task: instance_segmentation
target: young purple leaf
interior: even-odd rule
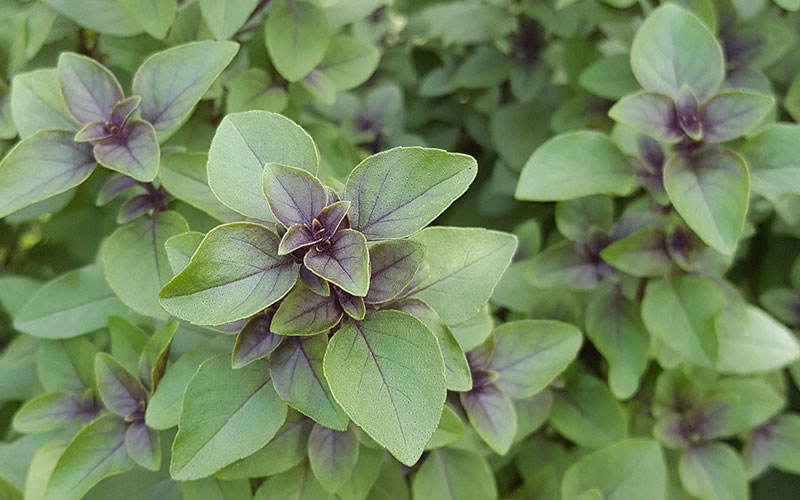
[[[462,404],[470,422],[480,437],[498,454],[504,455],[510,447],[516,432],[517,423],[515,410],[510,398],[501,391],[494,385],[486,385],[467,392],[460,393],[460,400]]]
[[[75,134],[74,141],[77,142],[93,142],[108,138],[112,135],[107,126],[107,122],[103,121],[94,121],[88,123]]]
[[[141,194],[128,199],[121,206],[116,219],[118,224],[125,224],[153,210],[152,197],[148,194]]]
[[[773,97],[753,92],[741,91],[730,91],[720,93],[704,104],[703,123],[704,140],[713,143],[720,143],[728,141],[743,135],[760,123],[769,111],[775,101]]]
[[[143,419],[147,398],[146,390],[140,382],[107,353],[98,353],[95,362],[95,369],[99,394],[105,405],[114,413],[128,421]]]
[[[326,238],[331,236],[341,227],[349,228],[349,224],[342,224],[348,213],[351,203],[347,201],[336,201],[324,208],[316,217],[321,226],[322,231],[321,236]]]
[[[678,124],[685,134],[692,139],[696,141],[700,140],[703,134],[703,130],[702,113],[700,105],[692,90],[687,86],[683,86],[679,91],[675,105]]]
[[[688,425],[682,415],[674,413],[670,413],[660,418],[656,423],[653,433],[660,443],[666,447],[672,449],[686,449],[690,444],[688,436],[690,430]]]
[[[304,285],[317,294],[326,297],[330,295],[330,287],[329,283],[309,270],[304,266],[300,266],[300,277]]]
[[[349,428],[345,431],[338,431],[316,424],[309,435],[308,448],[308,456],[311,469],[319,482],[327,491],[332,493],[338,491],[348,479],[355,469],[359,453],[359,440],[353,429]]]
[[[616,121],[630,126],[649,136],[668,143],[676,143],[684,137],[677,120],[675,105],[672,99],[664,95],[650,92],[638,92],[627,96],[616,103],[608,112],[609,116]]]
[[[391,240],[373,245],[369,250],[371,275],[368,293],[364,299],[366,303],[375,304],[385,303],[396,297],[412,280],[422,264],[425,248],[422,244],[407,240]]]
[[[270,329],[273,313],[267,310],[266,312],[253,316],[245,325],[237,336],[233,350],[232,357],[232,368],[238,369],[253,361],[267,357],[279,346],[284,337],[272,333]]]
[[[119,127],[123,127],[133,113],[138,107],[141,101],[140,96],[132,96],[117,103],[114,107],[109,121],[113,124]]]
[[[94,153],[97,160],[101,165],[129,176],[139,181],[148,182],[154,180],[158,172],[160,150],[154,128],[146,121],[129,121],[122,129],[115,129],[113,125],[110,130],[118,130],[108,137],[97,143],[94,148]]]
[[[311,245],[317,241],[312,232],[305,224],[299,223],[289,227],[279,243],[278,255],[286,255],[299,249]]]
[[[263,176],[263,190],[271,210],[276,219],[288,228],[296,224],[302,224],[311,230],[312,222],[319,213],[325,208],[327,199],[323,185],[312,174],[305,170],[276,163],[269,163],[264,167]]]
[[[304,257],[304,263],[307,268],[322,278],[340,287],[349,293],[362,297],[368,293],[370,273],[369,253],[366,238],[360,233],[351,229],[344,229],[337,232],[330,240],[330,245],[321,244],[312,248]]]
[[[334,287],[334,291],[339,304],[346,314],[352,318],[358,320],[363,320],[366,313],[366,308],[364,300],[362,297],[358,297],[350,294],[337,287]]]
[[[129,189],[139,186],[136,180],[130,177],[120,174],[114,174],[105,182],[97,196],[96,203],[97,206],[104,206],[124,192]],[[142,187],[139,187],[138,191],[142,191]]]
[[[139,376],[145,387],[150,390],[151,394],[155,392],[162,377],[165,371],[173,338],[179,326],[177,322],[173,321],[156,331],[149,339],[145,345],[140,357],[138,367]]]
[[[60,55],[58,63],[58,77],[67,106],[72,114],[80,123],[84,124],[95,121],[108,121],[115,105],[123,99],[122,88],[110,71],[89,57],[67,52]]]
[[[153,471],[159,470],[161,465],[161,445],[158,431],[150,429],[146,426],[143,420],[132,422],[128,427],[125,437],[125,445],[129,455],[134,461],[146,469]]]
[[[691,430],[690,439],[694,441],[701,440],[705,441],[720,438],[730,434],[735,425],[740,405],[740,397],[734,393],[714,396],[692,409],[687,415],[687,420],[690,424]]]
[[[329,330],[341,320],[343,312],[337,300],[333,295],[326,296],[320,296],[299,283],[283,300],[275,313],[270,327],[272,332],[279,335],[312,335]]]

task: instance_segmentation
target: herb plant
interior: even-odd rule
[[[800,491],[800,166],[799,2],[792,0],[92,0],[4,0],[0,10],[0,499],[371,500],[387,499],[704,500],[791,499]]]

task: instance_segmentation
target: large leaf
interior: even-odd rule
[[[158,176],[164,188],[175,197],[207,213],[216,219],[223,222],[231,222],[243,219],[241,215],[227,207],[218,200],[209,187],[206,166],[208,159],[208,155],[204,153],[174,153],[162,157],[160,161]]]
[[[425,246],[424,261],[428,266],[418,273],[420,280],[409,293],[422,299],[437,311],[443,320],[449,325],[460,323],[476,315],[486,303],[511,260],[516,248],[516,237],[510,234],[475,228],[430,227],[413,236],[412,240]],[[459,297],[458,301],[451,299],[455,295]]]
[[[727,313],[717,319],[716,326],[719,343],[719,352],[716,368],[723,373],[740,374],[750,374],[768,372],[782,368],[799,359],[800,359],[800,342],[790,330],[757,307],[747,306],[744,317]]]
[[[324,372],[336,399],[351,419],[402,462],[410,466],[418,460],[439,422],[446,392],[443,359],[435,338],[425,325],[410,315],[396,311],[378,311],[367,316],[363,321],[346,323],[332,338],[324,358]]]
[[[377,47],[361,39],[345,35],[338,35],[332,39],[323,59],[315,70],[331,81],[339,92],[353,89],[368,80],[377,67],[380,59],[380,52]]]
[[[304,169],[316,175],[320,160],[315,144],[309,135],[290,119],[274,113],[263,111],[251,111],[226,115],[218,127],[209,149],[208,172],[209,186],[220,201],[232,209],[246,216],[263,220],[274,220],[262,190],[262,172],[266,163],[277,162]]]
[[[59,85],[57,69],[40,69],[27,73],[23,73],[15,76],[12,81],[11,105],[14,122],[22,140],[41,130],[48,129],[56,130],[75,131],[79,128],[77,122],[68,109]]]
[[[315,477],[326,490],[333,493],[339,490],[349,478],[357,464],[359,452],[359,442],[355,431],[351,428],[344,431],[337,431],[316,424],[309,435],[308,452],[309,463]]]
[[[199,5],[204,21],[214,35],[216,39],[221,40],[230,39],[245,23],[250,15],[259,3],[259,0],[199,0]]]
[[[711,99],[704,105],[703,128],[703,139],[708,142],[715,143],[725,142],[741,136],[759,124],[773,106],[775,100],[770,96],[753,92],[741,91],[729,91],[720,93]]]
[[[97,352],[91,341],[84,337],[75,339],[43,341],[39,341],[39,347],[36,353],[39,380],[47,391],[69,393],[77,395],[84,394],[87,390],[96,386],[95,381],[94,360]]]
[[[583,492],[595,488],[600,490],[605,500],[626,500],[636,498],[645,498],[655,500],[662,500],[666,497],[667,487],[667,467],[661,450],[657,443],[650,439],[636,438],[619,442],[584,457],[571,466],[565,473],[561,483],[561,495],[564,500],[573,500]]]
[[[219,226],[208,233],[186,268],[165,285],[160,294],[161,303],[168,312],[187,321],[200,324],[222,324],[248,317],[265,308],[283,297],[293,285],[297,278],[297,265],[287,256],[279,257],[277,253],[279,237],[265,227],[255,223],[232,223]]]
[[[84,27],[99,33],[120,37],[128,37],[142,33],[142,29],[131,19],[127,16],[121,8],[118,0],[45,0],[45,3],[67,18]]]
[[[170,471],[172,478],[180,480],[198,479],[212,474],[219,469],[258,450],[270,441],[286,418],[286,407],[273,388],[266,363],[262,361],[252,363],[238,370],[231,369],[228,355],[223,354],[214,357],[202,364],[188,385],[184,394],[179,429],[173,444]]]
[[[744,500],[749,498],[746,475],[743,465],[736,452],[726,444],[713,442],[692,447],[681,456],[679,467],[681,483],[688,492],[700,500]]]
[[[165,319],[166,315],[158,301],[159,291],[173,275],[163,244],[171,237],[187,232],[189,228],[187,222],[176,212],[161,212],[155,217],[143,217],[119,228],[110,235],[103,246],[103,263],[107,281],[118,297],[135,311],[156,318]]]
[[[323,249],[313,248],[307,252],[303,260],[305,267],[321,278],[338,286],[350,294],[360,297],[367,295],[369,287],[370,272],[369,251],[365,237],[357,231],[350,229],[343,229],[336,232],[330,240],[330,245]]]
[[[353,228],[359,230],[369,239],[400,238],[419,231],[444,211],[451,203],[465,192],[477,174],[477,162],[470,156],[433,149],[414,147],[400,147],[371,156],[355,167],[348,177],[344,198],[352,203],[350,212]]]
[[[237,369],[253,361],[267,357],[279,346],[283,339],[280,335],[274,334],[271,330],[271,324],[273,316],[272,312],[267,312],[253,316],[247,322],[237,336],[232,355],[232,366]]]
[[[515,398],[526,398],[534,395],[543,389],[574,360],[581,346],[583,338],[581,332],[577,327],[563,322],[547,320],[524,320],[504,324],[494,330],[494,348],[488,368],[498,374],[495,384],[504,392]]]
[[[493,472],[485,458],[470,451],[445,448],[433,450],[412,479],[412,491],[414,500],[483,500],[497,497],[497,489]]]
[[[128,308],[116,297],[108,285],[99,266],[91,265],[83,268],[67,272],[44,286],[30,299],[15,318],[15,327],[19,330],[34,336],[44,338],[66,338],[73,337],[99,329],[106,325],[108,316],[123,314]]]
[[[142,118],[150,122],[156,130],[160,131],[172,129],[182,122],[232,59],[238,50],[238,44],[231,42],[198,41],[170,48],[149,57],[140,67],[134,76],[132,86],[133,94],[141,96],[141,103],[139,108]]]
[[[630,126],[645,134],[664,142],[675,143],[681,140],[684,135],[678,124],[675,105],[672,99],[663,94],[648,92],[638,92],[620,99],[609,111],[609,116],[616,121]]]
[[[515,196],[518,200],[533,201],[551,201],[566,200],[596,194],[611,194],[621,196],[627,195],[635,185],[635,176],[630,164],[616,144],[604,134],[592,131],[579,131],[564,134],[554,137],[539,147],[525,164],[521,173]]]
[[[334,398],[323,372],[323,359],[328,346],[327,333],[307,338],[286,338],[272,355],[270,361],[270,371],[276,391],[288,404],[320,424],[336,430],[345,430],[349,421],[345,413]]]
[[[73,142],[73,133],[64,131],[39,131],[18,143],[5,157],[0,164],[0,219],[22,208],[64,192],[82,183],[95,169],[96,163],[89,145]]]
[[[746,164],[740,156],[730,150],[710,149],[698,154],[690,156],[679,154],[672,155],[664,168],[664,185],[671,201],[680,215],[699,237],[711,247],[725,254],[732,254],[742,233],[749,200],[749,176]]]
[[[129,456],[125,447],[125,435],[127,426],[123,420],[115,416],[107,415],[97,419],[82,429],[72,440],[59,459],[50,477],[45,496],[45,500],[79,500],[96,484],[106,477],[132,469],[135,464]]]
[[[652,12],[640,27],[631,45],[631,64],[635,77],[646,90],[665,94],[677,100],[678,93],[682,86],[687,85],[702,103],[716,92],[723,80],[725,72],[722,49],[713,34],[699,18],[674,4],[668,3]]]
[[[780,123],[770,125],[748,139],[739,151],[747,160],[750,173],[753,191],[773,202],[777,201],[787,195],[800,194],[800,128],[797,124]]]
[[[468,392],[460,392],[460,400],[470,423],[480,437],[498,454],[505,455],[508,451],[516,434],[517,418],[513,403],[509,397],[493,384],[475,388]]]
[[[178,0],[119,0],[120,7],[125,13],[129,17],[145,30],[152,37],[160,40],[164,38],[172,25],[176,15],[178,4]]]
[[[591,376],[581,374],[570,380],[564,388],[554,391],[555,397],[549,420],[552,427],[563,436],[581,446],[592,448],[600,448],[609,445],[626,437],[627,427],[625,412],[604,383]]]
[[[330,34],[326,17],[324,12],[314,4],[303,1],[298,2],[286,0],[281,0],[279,4],[271,11],[265,27],[266,35],[266,46],[271,59],[279,73],[289,81],[296,81],[301,79],[309,73],[323,58],[330,42]]]
[[[112,111],[115,105],[124,98],[121,86],[112,73],[93,59],[74,53],[66,52],[61,54],[58,61],[58,77],[66,104],[72,115],[82,124],[97,121],[110,121]]]
[[[271,211],[275,218],[287,228],[299,223],[311,228],[312,222],[327,204],[326,192],[322,184],[308,171],[298,168],[277,163],[269,163],[264,167],[263,178],[263,189]]]

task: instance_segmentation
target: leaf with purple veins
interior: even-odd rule
[[[351,203],[347,201],[338,201],[326,207],[321,211],[319,213],[316,218],[321,225],[324,231],[322,236],[329,237],[332,235],[340,228],[348,213]]]
[[[407,240],[390,240],[373,245],[369,250],[371,274],[369,290],[365,298],[365,302],[373,304],[386,302],[396,297],[412,280],[422,264],[425,250],[424,245]]]
[[[60,55],[58,63],[58,77],[67,106],[72,114],[80,123],[84,124],[94,121],[108,121],[115,104],[123,99],[122,88],[110,71],[89,57],[67,52]]]
[[[317,240],[305,224],[298,223],[290,226],[283,236],[280,242],[278,252],[279,255],[286,255],[299,249],[314,244]]]
[[[337,431],[316,424],[310,433],[308,445],[308,454],[310,466],[316,478],[325,489],[332,493],[338,491],[352,474],[357,462],[359,453],[359,440],[352,427],[345,431]]]
[[[268,163],[265,167],[263,173],[263,190],[271,210],[276,219],[288,228],[296,224],[303,224],[310,229],[313,219],[326,207],[326,194],[323,186],[316,177],[307,171],[298,168],[275,163]]]
[[[272,333],[270,329],[273,313],[266,312],[252,317],[245,325],[237,336],[232,355],[232,366],[236,369],[240,368],[255,360],[263,358],[270,355],[280,344],[284,337]]]
[[[147,394],[144,385],[109,355],[105,353],[98,353],[95,362],[95,368],[98,390],[104,403],[113,413],[130,421],[144,418],[144,411],[147,399]]]
[[[344,229],[339,231],[331,238],[329,247],[317,246],[311,249],[304,257],[304,265],[320,277],[337,285],[346,291],[354,295],[363,297],[367,294],[369,286],[369,253],[365,237],[357,231],[350,229]]]
[[[141,466],[152,471],[158,471],[161,465],[161,446],[158,431],[152,430],[147,427],[143,420],[131,423],[126,431],[125,440],[126,448],[130,457]]]
[[[309,270],[305,266],[301,266],[300,271],[300,277],[303,283],[304,284],[315,293],[319,295],[326,296],[330,295],[330,287],[329,283]]]
[[[356,320],[362,320],[366,313],[366,306],[363,298],[352,295],[344,291],[337,287],[334,287],[335,294],[339,304],[347,315]]]
[[[343,312],[336,298],[331,295],[327,297],[319,295],[299,283],[283,300],[272,318],[271,331],[279,335],[312,335],[329,330],[341,321]]]
[[[510,399],[494,385],[487,385],[460,394],[461,401],[470,422],[478,434],[493,450],[502,455],[508,451],[516,432],[516,412]]]
[[[154,180],[158,171],[160,151],[154,128],[148,122],[140,121],[130,121],[118,133],[100,141],[94,146],[94,153],[97,160],[103,166],[130,176],[139,181],[148,182]]]

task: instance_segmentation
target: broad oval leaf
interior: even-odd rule
[[[166,284],[159,295],[161,304],[171,314],[196,324],[217,325],[248,317],[265,308],[280,299],[291,289],[297,278],[297,265],[287,256],[279,257],[277,252],[279,237],[265,227],[255,223],[231,223],[216,227],[207,234],[186,268]]]
[[[13,426],[17,431],[24,433],[36,433],[47,432],[67,426],[79,419],[82,415],[81,403],[75,395],[61,393],[44,393],[25,402],[14,415]]]
[[[477,387],[467,392],[460,393],[460,399],[471,425],[482,439],[498,454],[505,455],[508,451],[516,434],[517,418],[514,406],[510,398],[494,384],[489,384],[481,387]]]
[[[151,36],[156,39],[160,40],[164,38],[172,25],[176,15],[178,4],[178,0],[118,0],[119,6],[128,17],[133,20],[147,32]]]
[[[324,357],[324,372],[334,396],[351,419],[404,464],[413,465],[419,458],[438,424],[446,395],[444,365],[436,339],[424,324],[408,314],[396,311],[378,311],[366,316],[364,320],[345,324],[332,338]]]
[[[151,396],[146,409],[145,418],[148,427],[161,430],[173,427],[179,424],[182,397],[188,383],[201,364],[211,356],[210,352],[204,349],[198,349],[185,354],[172,363],[160,383],[157,391]]]
[[[237,336],[232,355],[232,364],[233,368],[238,369],[253,361],[267,357],[279,346],[284,338],[273,333],[270,328],[273,317],[272,313],[266,312],[254,316],[249,319]]]
[[[692,156],[675,154],[669,158],[664,169],[664,186],[676,210],[697,235],[707,244],[721,253],[728,255],[733,253],[741,236],[749,203],[749,174],[744,159],[730,150],[710,149]]]
[[[250,111],[227,115],[218,126],[210,147],[207,169],[209,186],[222,203],[243,215],[262,220],[274,220],[262,190],[262,173],[266,163],[277,162],[304,169],[315,175],[320,162],[319,154],[312,138],[298,125],[282,115],[265,111]]]
[[[620,99],[609,111],[609,116],[616,121],[630,126],[649,136],[664,142],[675,143],[683,139],[683,134],[678,124],[675,105],[672,99],[665,95],[651,92],[638,92]]]
[[[148,428],[143,420],[138,420],[131,423],[127,429],[125,443],[129,456],[138,464],[146,469],[153,471],[159,470],[161,466],[161,443],[158,431],[154,430]]]
[[[286,499],[303,500],[336,500],[336,496],[326,491],[316,479],[308,463],[297,466],[287,471],[272,475],[263,482],[254,495],[253,500],[282,500]]]
[[[359,442],[355,431],[351,428],[344,431],[337,431],[316,424],[309,435],[308,448],[308,456],[310,467],[316,478],[325,490],[332,493],[337,492],[351,476],[357,464],[359,453]]]
[[[369,250],[364,235],[357,231],[350,229],[343,229],[336,232],[330,239],[330,245],[323,249],[313,248],[305,254],[303,262],[306,267],[318,276],[338,286],[348,293],[360,297],[366,296],[369,288],[370,272]]]
[[[165,249],[170,266],[174,274],[179,274],[189,263],[193,255],[204,238],[205,234],[194,231],[190,231],[169,238],[164,244]]]
[[[107,168],[122,173],[140,181],[149,182],[154,181],[159,169],[160,150],[155,131],[150,123],[139,120],[134,120],[126,123],[118,135],[102,139],[94,145],[94,153],[98,163]]]
[[[747,139],[743,146],[739,150],[746,159],[750,172],[753,191],[759,194],[774,203],[787,195],[800,194],[800,128],[797,124],[777,123],[766,127]]]
[[[58,77],[66,104],[71,113],[80,123],[84,124],[95,121],[109,122],[114,106],[124,98],[122,88],[112,73],[93,59],[75,53],[65,52],[58,58]]]
[[[343,199],[351,201],[350,214],[353,228],[364,234],[368,240],[405,237],[422,229],[443,212],[448,206],[465,192],[477,174],[477,162],[470,156],[441,150],[416,147],[399,147],[368,157],[352,170],[348,178]]]
[[[740,374],[752,374],[770,372],[784,367],[800,359],[800,342],[790,330],[760,309],[753,306],[747,306],[745,318],[725,313],[717,319],[716,326],[719,343],[719,353],[716,368],[723,373]]]
[[[142,383],[131,374],[107,353],[98,353],[95,362],[98,392],[106,407],[119,416],[126,419],[132,418],[140,419],[143,415],[147,400],[147,393]]]
[[[330,42],[330,34],[327,19],[324,12],[312,2],[282,0],[271,11],[265,27],[266,37],[266,46],[271,59],[279,73],[288,80],[292,82],[302,79],[322,60]]]
[[[272,319],[271,332],[280,335],[315,335],[329,330],[339,323],[343,314],[342,308],[333,293],[327,297],[318,295],[304,285],[298,284],[282,301]]]
[[[25,139],[39,131],[47,129],[52,130],[76,131],[79,127],[77,122],[68,109],[59,85],[57,70],[48,68],[16,75],[12,81],[11,108],[14,122],[21,138]]]
[[[441,448],[433,450],[414,476],[412,482],[412,491],[414,500],[484,500],[497,497],[497,488],[494,475],[486,458],[467,450]]]
[[[233,42],[198,41],[176,46],[150,56],[139,68],[134,76],[132,86],[133,94],[141,97],[140,111],[142,118],[150,122],[157,131],[171,130],[182,122],[237,53],[239,45]]]
[[[211,190],[208,184],[207,167],[208,155],[204,153],[174,153],[163,156],[159,163],[158,176],[163,186],[170,194],[194,207],[207,213],[221,222],[232,222],[241,220],[242,216],[219,201]]]
[[[366,303],[377,304],[387,302],[397,296],[412,280],[422,264],[425,251],[424,245],[408,240],[392,240],[378,243],[369,248],[370,271],[369,290],[364,299]]]
[[[331,39],[330,44],[324,57],[315,70],[319,72],[332,82],[339,92],[350,90],[360,85],[369,79],[377,67],[380,59],[380,50],[373,45],[361,39],[345,35],[339,35]]]
[[[554,400],[549,419],[550,425],[559,433],[576,444],[589,448],[602,448],[625,438],[627,433],[627,423],[624,409],[609,390],[605,383],[589,375],[580,374],[568,382],[565,387],[554,391]]]
[[[312,222],[327,205],[327,198],[324,187],[315,176],[303,169],[272,162],[265,165],[263,173],[263,190],[273,215],[282,224],[287,228],[300,223],[311,228]]]
[[[210,359],[202,364],[189,383],[184,394],[179,429],[173,443],[170,470],[171,477],[178,480],[198,479],[212,474],[221,468],[260,449],[270,441],[286,418],[286,406],[274,390],[266,362],[261,361],[252,363],[238,370],[231,369],[228,355],[222,354]]]
[[[559,135],[549,140],[537,148],[525,165],[521,173],[515,196],[518,200],[531,201],[559,201],[597,194],[609,194],[624,196],[631,192],[636,182],[634,172],[627,159],[617,145],[604,134],[592,131],[578,131]]]
[[[684,488],[691,494],[701,500],[744,500],[749,498],[746,474],[744,467],[736,452],[727,444],[712,442],[695,446],[686,451],[680,458],[679,469],[680,480]]]
[[[721,143],[740,137],[758,125],[773,106],[775,99],[770,96],[753,92],[741,91],[727,91],[716,95],[705,104],[703,110],[703,140],[712,143]]]
[[[258,4],[260,0],[200,0],[198,3],[204,20],[216,39],[221,40],[226,40],[231,38],[245,23]]]

